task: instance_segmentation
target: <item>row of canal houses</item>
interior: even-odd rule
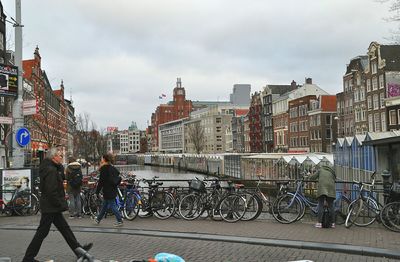
[[[304,174],[316,172],[321,162],[327,161],[334,164],[338,180],[351,182],[355,180],[368,182],[372,173],[376,171],[378,174],[378,180],[383,180],[380,176],[385,170],[389,171],[392,176],[391,181],[399,181],[400,162],[400,131],[395,130],[386,132],[370,132],[364,135],[357,135],[353,137],[338,138],[335,144],[333,154],[325,153],[308,153],[304,154],[276,153],[248,153],[202,154],[148,154],[135,156],[135,163],[140,164],[173,167],[178,169],[198,172],[212,175],[223,176],[240,179],[256,179],[259,177],[270,180],[301,179]]]

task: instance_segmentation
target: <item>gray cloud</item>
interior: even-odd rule
[[[182,77],[188,99],[197,100],[227,100],[234,83],[251,83],[253,91],[260,90],[266,83],[287,84],[294,80],[301,84],[305,77],[312,77],[317,84],[333,94],[341,90],[342,78],[346,65],[352,57],[365,53],[371,41],[385,42],[384,37],[389,35],[390,25],[381,19],[387,14],[387,5],[381,5],[372,0],[346,0],[326,1],[304,0],[271,1],[254,0],[245,2],[236,0],[173,0],[167,1],[109,0],[43,0],[39,1],[22,1],[24,32],[24,59],[32,59],[34,48],[39,45],[42,58],[42,64],[55,88],[64,79],[67,98],[71,92],[77,112],[88,112],[99,128],[114,124],[124,129],[133,121],[137,122],[140,128],[144,128],[158,104],[172,98],[172,91],[177,77]],[[14,16],[13,0],[3,3],[8,15]],[[158,100],[160,93],[167,94],[167,100]]]

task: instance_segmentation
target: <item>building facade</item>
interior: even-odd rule
[[[250,141],[250,150],[252,153],[263,152],[263,140],[262,117],[262,110],[263,104],[262,106],[261,92],[256,92],[252,95],[251,102],[248,114],[249,121]]]
[[[31,133],[31,145],[33,152],[33,157],[38,156],[42,158],[45,150],[52,146],[57,145],[61,146],[64,151],[64,155],[66,155],[68,142],[67,134],[68,130],[67,123],[67,109],[64,97],[64,85],[62,81],[59,90],[53,90],[49,81],[46,72],[41,67],[41,58],[38,47],[36,47],[33,59],[23,61],[23,77],[32,84],[38,107],[38,113],[34,115],[24,118]]]
[[[152,114],[151,121],[152,147],[152,151],[156,152],[159,148],[159,134],[158,129],[160,124],[188,117],[192,109],[192,103],[190,100],[186,100],[185,90],[183,86],[180,78],[177,78],[176,86],[173,91],[173,100],[167,104],[162,104],[157,107],[156,111]]]
[[[262,94],[262,117],[261,115],[262,120],[263,140],[263,152],[274,152],[274,134],[273,111],[273,102],[277,99],[282,95],[298,88],[298,87],[295,81],[292,81],[291,85],[268,85],[264,87]]]
[[[160,144],[159,151],[161,153],[184,153],[184,147],[185,149],[184,140],[185,137],[184,132],[184,122],[188,120],[188,118],[181,119],[169,122],[159,125],[159,140],[160,138],[159,146]]]

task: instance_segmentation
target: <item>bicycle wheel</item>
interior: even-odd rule
[[[244,215],[241,219],[241,220],[246,221],[254,220],[258,218],[262,212],[263,206],[262,200],[256,195],[248,192],[246,192],[241,195],[245,198],[247,206],[246,211]]]
[[[140,202],[137,196],[132,192],[127,192],[124,203],[123,209],[123,213],[125,218],[130,221],[134,220],[137,216],[139,211],[140,206]]]
[[[189,194],[182,198],[179,205],[179,212],[182,218],[186,220],[193,220],[199,217],[203,209],[203,205],[201,201],[201,196],[196,194]]]
[[[393,202],[386,205],[385,205],[380,214],[381,220],[384,226],[388,229],[395,232],[400,232],[400,202]]]
[[[274,211],[272,213],[275,219],[279,222],[285,224],[287,224],[295,222],[302,212],[304,207],[299,199],[292,194],[290,193],[286,193],[288,194],[283,195],[277,199],[273,205],[272,211]]]
[[[171,193],[163,192],[158,192],[153,199],[152,203],[152,207],[155,213],[154,214],[157,218],[162,219],[167,219],[172,216],[175,211],[175,200]]]
[[[362,227],[370,225],[376,220],[379,214],[379,209],[378,205],[375,200],[371,198],[368,198],[363,200],[363,205],[359,213],[354,222],[355,225]]]
[[[246,211],[246,201],[245,197],[239,194],[233,193],[229,194],[223,198],[217,206],[219,207],[219,213],[221,217],[224,221],[232,223],[235,222],[239,221],[244,215]]]
[[[343,196],[341,196],[341,198],[336,201],[335,202],[335,223],[338,225],[344,224],[345,223],[349,208],[350,202],[351,201],[347,198]]]
[[[18,215],[23,216],[37,214],[37,213],[39,209],[39,202],[37,197],[33,193],[27,192],[19,192],[17,198],[13,200],[12,205],[12,210]]]
[[[140,192],[140,198],[141,198],[139,210],[138,215],[141,218],[147,218],[152,216],[153,214],[152,210],[150,208],[148,202],[149,204],[148,198],[149,200],[149,194],[146,192]]]
[[[89,197],[89,203],[88,208],[89,206],[90,213],[92,217],[96,217],[100,211],[102,205],[103,199],[101,195],[99,195],[99,196],[93,193]]]
[[[350,228],[353,224],[361,211],[363,204],[363,200],[359,198],[351,202],[349,206],[349,211],[346,218],[345,222],[345,226],[346,228]]]

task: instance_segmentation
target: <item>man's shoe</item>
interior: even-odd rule
[[[93,223],[97,225],[101,222],[99,220],[98,221],[96,217],[92,217]]]
[[[121,221],[122,222],[118,222],[114,223],[115,228],[116,227],[120,227],[123,226],[123,222]]]
[[[93,243],[89,243],[82,246],[82,247],[85,251],[89,251],[93,246]]]
[[[322,223],[316,223],[315,226],[317,228],[322,228]]]
[[[335,228],[335,223],[332,223],[331,226],[331,228]]]
[[[74,219],[76,217],[71,215],[70,214],[69,219]]]

